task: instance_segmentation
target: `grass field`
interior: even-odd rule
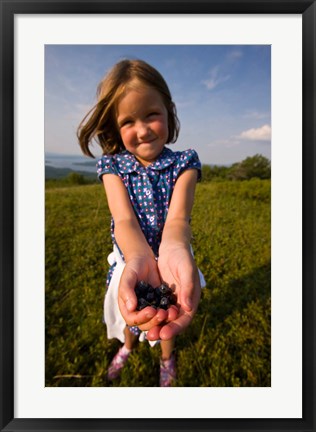
[[[262,387],[271,385],[270,348],[271,251],[270,236],[270,180],[251,180],[240,182],[199,183],[197,187],[195,203],[192,216],[193,246],[197,263],[204,275],[208,285],[203,290],[198,311],[191,326],[177,338],[176,350],[178,370],[177,386],[211,386],[215,387],[252,386]],[[46,190],[46,386],[158,386],[160,346],[152,348],[145,342],[140,344],[130,357],[121,377],[111,384],[106,381],[107,366],[120,345],[117,340],[107,340],[105,326],[102,321],[108,255],[112,248],[109,232],[110,218],[102,185],[86,185],[69,187],[51,187]]]

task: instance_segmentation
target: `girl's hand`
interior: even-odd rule
[[[179,308],[179,314],[174,320],[161,326],[159,333],[159,338],[163,340],[170,339],[184,330],[191,322],[197,309],[200,298],[201,288],[198,270],[191,253],[189,249],[180,246],[176,247],[164,248],[164,252],[159,257],[158,262],[158,266],[161,278],[171,286],[174,286]],[[148,332],[147,337],[150,340],[157,339],[157,329],[153,329]]]
[[[152,334],[158,335],[160,328],[156,327],[168,318],[169,312],[162,309],[157,310],[149,306],[140,311],[136,310],[137,304],[137,300],[135,292],[136,283],[142,280],[147,282],[155,287],[161,284],[156,260],[151,256],[141,256],[139,257],[134,257],[127,262],[121,277],[118,296],[118,302],[121,313],[126,323],[131,326],[140,326],[140,330],[147,330],[152,329]],[[175,314],[171,314],[171,318],[175,318]]]
[[[114,232],[116,241],[125,258],[126,264],[121,277],[118,296],[118,304],[122,315],[125,321],[129,325],[134,326],[145,325],[140,328],[144,330],[154,327],[168,317],[168,313],[163,310],[157,312],[154,308],[148,307],[140,311],[136,311],[137,301],[134,289],[137,283],[142,280],[147,282],[154,286],[160,285],[160,279],[156,260],[154,254],[147,241],[142,231],[134,211],[126,188],[122,181],[117,175],[111,174],[107,174],[102,177],[108,201],[109,208],[114,221]]]

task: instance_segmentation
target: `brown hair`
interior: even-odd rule
[[[124,146],[122,142],[116,120],[116,110],[119,99],[124,93],[131,83],[137,81],[143,85],[151,87],[158,91],[161,95],[168,113],[168,143],[174,143],[178,137],[180,126],[176,111],[176,108],[171,96],[169,89],[162,75],[154,68],[142,60],[122,60],[114,66],[100,83],[97,90],[97,96],[98,102],[88,113],[81,122],[78,128],[77,135],[82,152],[89,156],[94,157],[90,151],[89,147],[93,139],[100,145],[104,154],[114,154],[124,150]]]

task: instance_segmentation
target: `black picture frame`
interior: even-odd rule
[[[129,0],[108,1],[104,0],[84,1],[63,1],[0,0],[1,10],[1,116],[0,131],[1,135],[0,148],[0,211],[1,234],[0,243],[1,310],[0,355],[1,380],[0,399],[0,431],[138,431],[142,430],[151,431],[209,430],[216,431],[230,430],[241,431],[316,431],[315,420],[316,407],[315,398],[315,371],[316,367],[315,350],[315,308],[316,304],[314,296],[315,282],[315,241],[316,237],[315,224],[315,161],[316,115],[315,106],[316,84],[316,1],[294,0],[245,0],[163,1],[137,1]],[[303,177],[303,363],[303,415],[301,419],[289,419],[285,418],[273,419],[183,419],[179,418],[169,419],[158,418],[118,419],[44,419],[40,418],[26,419],[14,417],[14,286],[15,281],[14,266],[14,136],[14,14],[101,14],[154,14],[158,13],[177,14],[301,14],[303,25]]]

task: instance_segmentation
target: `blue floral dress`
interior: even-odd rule
[[[201,164],[196,151],[191,149],[183,151],[173,151],[166,147],[165,148],[155,162],[146,167],[142,166],[130,152],[126,151],[113,155],[105,155],[97,162],[97,171],[100,181],[104,174],[114,174],[119,176],[122,180],[128,192],[135,213],[141,228],[146,238],[156,257],[157,258],[163,229],[167,215],[174,187],[179,175],[184,171],[188,169],[198,169],[198,181],[201,177]],[[116,263],[110,267],[107,278],[107,286],[109,285]],[[111,235],[113,243],[117,246],[114,234],[114,222],[112,217],[111,226]]]

